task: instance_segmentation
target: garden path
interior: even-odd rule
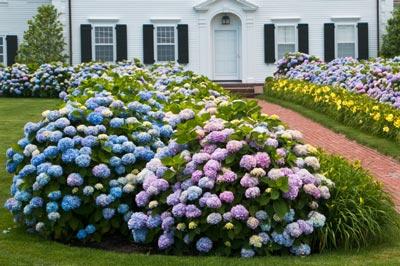
[[[275,114],[292,129],[300,130],[304,136],[304,141],[314,146],[319,147],[332,154],[340,155],[351,161],[360,161],[363,168],[368,170],[371,174],[384,184],[385,189],[392,195],[398,211],[400,212],[400,163],[390,157],[383,155],[372,149],[364,146],[352,140],[347,139],[344,135],[336,133],[309,119],[293,111],[271,103],[261,100],[257,100],[263,112],[269,114]]]

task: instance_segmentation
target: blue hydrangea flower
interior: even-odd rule
[[[93,125],[98,125],[102,123],[104,118],[103,117],[100,113],[94,112],[90,113],[87,117],[87,121]]]
[[[94,192],[94,188],[91,186],[85,186],[83,190],[83,194],[86,196],[89,196],[93,194]]]
[[[203,253],[207,253],[212,249],[213,245],[212,241],[207,237],[201,237],[196,243],[196,248],[199,252]]]
[[[46,209],[47,213],[57,212],[58,210],[58,204],[55,202],[48,202],[46,205]]]
[[[85,154],[82,154],[80,155],[75,158],[75,162],[79,167],[84,168],[89,167],[91,162],[91,157],[89,155]]]
[[[59,177],[63,175],[63,170],[61,166],[57,165],[53,165],[49,167],[47,171],[47,174],[52,177]]]
[[[87,233],[84,229],[80,229],[82,230],[79,230],[76,236],[79,240],[82,240],[86,238],[87,237]]]
[[[67,212],[80,207],[81,202],[80,198],[76,196],[66,195],[63,199],[61,205],[63,210]]]
[[[42,153],[43,154],[39,154],[33,157],[32,156],[31,163],[32,165],[37,166],[45,162],[46,158],[46,156]]]
[[[120,198],[122,195],[122,189],[119,187],[112,187],[110,191],[110,195],[114,197],[115,198]]]
[[[148,221],[148,216],[145,214],[141,212],[136,212],[132,214],[129,221],[128,220],[128,225],[129,229],[141,229],[146,227],[147,219]]]
[[[147,235],[148,231],[146,228],[142,228],[140,229],[136,229],[132,230],[132,235],[135,243],[144,243],[146,240]]]
[[[74,161],[79,155],[79,151],[76,149],[67,149],[62,155],[62,161],[66,163],[70,163]]]
[[[161,217],[160,215],[155,215],[153,216],[149,216],[147,220],[146,226],[150,229],[152,229],[156,228],[160,226],[162,222]]]
[[[30,205],[34,208],[39,208],[43,206],[44,202],[42,198],[37,196],[38,197],[33,197],[30,202]]]
[[[23,161],[24,157],[23,155],[19,153],[15,153],[12,157],[12,160],[17,164],[21,163]]]
[[[123,126],[124,124],[124,119],[120,118],[114,118],[110,120],[110,127],[113,128],[119,128]]]
[[[73,148],[75,144],[73,140],[73,139],[66,137],[62,139],[58,142],[57,146],[59,150],[64,152],[65,151],[69,149],[71,149]]]
[[[291,247],[290,252],[293,254],[297,256],[306,256],[310,255],[311,251],[311,249],[309,245],[305,244],[301,244],[301,245]]]
[[[133,153],[128,153],[124,155],[123,156],[121,159],[123,164],[126,165],[131,165],[135,163],[136,162],[136,158]]]
[[[104,208],[106,209],[102,209],[104,210],[102,211],[104,219],[108,220],[112,218],[113,217],[115,213],[115,209],[111,208]]]
[[[48,218],[49,220],[54,222],[60,218],[61,217],[60,213],[56,212],[53,212],[48,214]]]
[[[129,206],[126,204],[121,204],[117,207],[119,208],[117,209],[119,214],[124,214],[128,212],[129,210]]]
[[[255,253],[255,251],[251,249],[248,249],[242,248],[241,253],[241,257],[245,258],[249,258],[254,257]]]
[[[62,194],[61,195],[61,191],[54,191],[52,192],[51,192],[48,194],[48,198],[53,201],[55,201],[61,198]]]
[[[85,229],[86,233],[89,235],[95,233],[96,229],[96,228],[93,224],[89,224]]]

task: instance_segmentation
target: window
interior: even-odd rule
[[[157,26],[156,29],[156,53],[157,53],[156,57],[158,62],[175,61],[176,47],[176,42],[175,35],[176,37],[175,27],[173,26]]]
[[[95,26],[94,29],[94,49],[95,61],[111,62],[115,61],[114,50],[115,50],[114,39],[114,27],[112,26]]]
[[[353,23],[349,25],[337,25],[336,28],[336,41],[337,57],[351,57],[356,58],[356,27]]]
[[[4,36],[0,36],[0,66],[1,64],[6,65],[6,41]]]
[[[297,50],[296,45],[297,47],[296,36],[296,29],[295,25],[279,25],[278,27],[277,25],[276,35],[277,51],[278,59],[280,59],[284,57],[286,53],[294,52]]]

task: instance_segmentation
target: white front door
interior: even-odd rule
[[[238,34],[238,30],[215,30],[214,33],[214,80],[239,80],[239,66],[238,61],[239,57]]]

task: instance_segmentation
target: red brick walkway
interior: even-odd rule
[[[259,100],[259,104],[264,112],[268,114],[276,114],[292,129],[300,130],[304,135],[304,141],[310,144],[321,148],[330,153],[340,155],[351,161],[360,161],[363,167],[379,180],[383,182],[386,189],[393,197],[397,208],[400,212],[400,163],[389,157],[381,154],[374,150],[359,144],[354,141],[348,139],[344,136],[334,132],[291,110],[282,107],[278,105]]]

